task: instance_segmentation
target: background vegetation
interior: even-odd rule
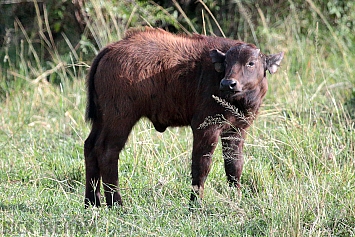
[[[355,137],[354,133],[355,103],[354,76],[355,52],[354,37],[355,5],[354,1],[280,0],[155,1],[121,1],[77,0],[20,2],[3,0],[0,4],[0,31],[1,37],[0,68],[0,234],[7,236],[13,235],[34,236],[224,236],[355,236]],[[192,140],[190,128],[172,128],[159,135],[148,121],[142,120],[135,128],[120,159],[120,183],[125,207],[111,210],[104,208],[83,209],[84,177],[83,143],[90,130],[84,120],[86,95],[85,78],[94,55],[108,43],[120,39],[127,28],[143,25],[160,27],[176,32],[211,34],[235,38],[257,44],[264,53],[287,52],[279,72],[269,77],[269,90],[258,118],[249,131],[245,152],[246,161],[242,181],[242,197],[238,199],[234,189],[227,188],[220,146],[216,151],[212,170],[206,184],[206,196],[202,208],[192,211],[187,210],[190,187],[190,159]]]

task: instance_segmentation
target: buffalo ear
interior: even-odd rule
[[[225,53],[224,53],[217,49],[214,49],[209,52],[211,53],[209,53],[213,63],[216,71],[219,72],[223,72],[225,68],[224,67]]]
[[[266,56],[266,68],[269,72],[271,74],[275,73],[280,65],[281,62],[284,56],[284,52],[279,52],[281,53]]]

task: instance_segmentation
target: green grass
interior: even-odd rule
[[[51,68],[62,62],[64,66],[48,72],[60,81],[59,85],[48,83],[42,80],[32,84],[30,78],[37,78],[45,73],[43,69],[25,62],[25,52],[17,51],[18,60],[8,64],[0,74],[2,91],[7,91],[0,103],[0,234],[20,236],[355,236],[355,166],[354,97],[353,93],[355,60],[350,49],[340,53],[338,48],[329,46],[329,32],[318,32],[317,28],[310,28],[307,37],[298,34],[290,23],[291,19],[285,19],[284,23],[274,30],[270,27],[268,32],[257,32],[264,39],[261,44],[262,51],[286,51],[286,56],[277,74],[268,77],[269,89],[259,116],[249,131],[245,149],[245,164],[242,179],[242,197],[238,196],[226,183],[220,145],[215,153],[213,166],[206,183],[205,198],[200,209],[190,211],[188,207],[190,187],[190,157],[193,137],[189,128],[172,128],[161,134],[155,131],[149,121],[143,119],[136,125],[120,158],[119,181],[124,204],[124,208],[94,208],[84,209],[84,173],[83,143],[89,132],[89,126],[84,122],[86,97],[85,86],[86,68],[79,58],[74,58],[75,66],[55,54]]]

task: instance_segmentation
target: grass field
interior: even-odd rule
[[[84,120],[86,99],[85,82],[87,66],[74,57],[72,64],[53,53],[51,69],[43,71],[37,64],[26,61],[26,52],[19,47],[15,61],[9,62],[0,71],[0,85],[5,94],[0,104],[0,234],[6,236],[235,236],[355,236],[355,90],[354,53],[329,31],[319,32],[317,26],[310,28],[307,37],[301,37],[293,28],[290,16],[274,31],[260,31],[259,35],[264,38],[261,48],[266,53],[286,52],[285,58],[277,74],[268,77],[269,89],[259,116],[249,131],[245,149],[245,165],[242,177],[242,194],[240,198],[226,183],[220,145],[215,153],[213,166],[206,183],[205,198],[200,208],[190,212],[188,205],[190,189],[190,157],[193,137],[189,128],[172,128],[161,134],[155,131],[149,121],[142,120],[136,125],[120,158],[119,179],[124,208],[83,208],[85,168],[83,154],[83,143],[90,129]],[[61,82],[58,86],[41,79],[41,75],[56,75]],[[33,56],[36,52],[26,51]]]

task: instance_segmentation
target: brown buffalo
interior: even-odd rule
[[[203,197],[204,184],[211,167],[212,155],[221,136],[225,170],[230,185],[240,188],[240,181],[243,165],[242,149],[247,129],[255,118],[268,87],[265,71],[275,74],[284,54],[264,55],[253,44],[217,37],[197,35],[190,36],[174,35],[159,29],[129,30],[125,38],[104,48],[94,60],[87,81],[88,91],[87,118],[92,124],[92,130],[85,143],[84,151],[85,155],[86,179],[85,206],[93,205],[100,206],[100,177],[102,179],[107,205],[122,204],[118,183],[118,164],[119,154],[126,142],[132,128],[140,118],[145,117],[151,121],[157,131],[162,132],[169,126],[191,126],[193,134],[192,171],[192,189],[191,202]]]

